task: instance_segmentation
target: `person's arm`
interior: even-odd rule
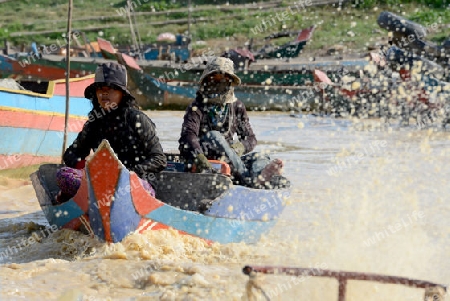
[[[240,100],[235,103],[236,107],[236,115],[237,129],[237,133],[239,140],[243,145],[245,149],[245,153],[251,152],[255,148],[257,144],[257,140],[250,123],[248,115],[246,111],[245,106]]]
[[[158,173],[165,169],[167,165],[167,160],[157,135],[156,134],[156,127],[149,117],[142,112],[138,111],[130,114],[130,126],[135,132],[143,148],[142,151],[142,155],[131,170],[135,172],[141,177],[151,173]]]
[[[84,125],[82,130],[74,141],[66,150],[63,156],[63,160],[68,167],[76,168],[80,166],[80,164],[89,154],[91,150],[92,146],[91,139],[92,141],[92,133],[93,129],[91,121],[87,121]]]
[[[182,156],[186,159],[191,160],[195,159],[198,155],[203,153],[199,140],[199,135],[201,120],[203,116],[203,113],[200,107],[199,107],[194,103],[188,107],[184,116],[184,120],[182,126],[181,132],[181,136],[179,140],[179,149]]]

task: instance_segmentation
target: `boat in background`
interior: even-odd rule
[[[166,83],[143,72],[132,68],[128,68],[130,77],[130,84],[134,89],[138,89],[140,94],[144,97],[137,97],[139,105],[145,109],[178,109],[183,110],[195,99],[198,88],[197,84],[191,83]],[[235,96],[242,101],[248,110],[300,110],[303,106],[314,103],[315,94],[313,90],[314,86],[288,86],[242,85],[234,87]]]
[[[191,56],[191,52],[189,48],[190,38],[186,36],[179,34],[173,37],[173,39],[165,39],[173,34],[167,33],[161,33],[157,39],[158,43],[153,44],[149,45],[143,47],[143,60],[159,60],[167,58],[170,58],[174,61],[182,62],[188,60]]]
[[[135,48],[138,46],[122,45],[117,45],[117,52],[123,53],[135,58],[147,61],[164,60],[170,59],[173,61],[180,62],[187,61],[191,56],[191,51],[189,48],[190,38],[185,35],[179,34],[175,35],[167,32],[159,35],[155,43],[143,45],[139,47],[140,51]]]
[[[222,174],[206,174],[164,171],[155,175],[158,179],[158,187],[155,199],[143,187],[139,178],[134,172],[130,172],[118,159],[108,143],[105,139],[97,149],[92,157],[87,160],[82,183],[76,195],[67,202],[58,205],[53,202],[59,189],[56,183],[56,170],[62,166],[55,164],[44,164],[30,176],[42,209],[50,225],[84,232],[92,235],[103,241],[115,243],[121,241],[130,233],[141,233],[146,230],[155,230],[172,228],[183,234],[195,236],[211,242],[228,243],[256,243],[262,235],[274,226],[286,205],[286,199],[290,193],[290,184],[286,179],[282,188],[270,189],[253,189],[233,184],[229,177]]]
[[[308,62],[302,61],[301,63],[273,61],[273,69],[262,71],[258,69],[245,71],[238,71],[237,74],[248,80],[253,76],[265,81],[252,85],[245,83],[234,88],[236,97],[242,101],[248,110],[307,110],[314,105],[316,96],[312,81],[306,80],[310,76],[308,71],[316,66],[320,66],[325,70],[331,69],[336,70],[345,66],[354,71],[368,63],[366,59],[360,59],[345,62],[327,61]],[[137,61],[133,58],[124,54],[117,52],[109,41],[99,39],[99,46],[105,58],[115,58],[122,64],[126,65],[129,75],[129,82],[130,90],[136,92],[138,104],[144,109],[178,109],[183,110],[192,102],[196,95],[198,81],[205,66],[199,64],[199,69],[189,69],[185,78],[181,75],[187,71],[180,65],[181,70],[174,66],[163,69],[156,69],[161,65],[161,61],[156,61],[146,67],[141,65],[141,61]],[[272,81],[277,78],[286,85],[275,85]],[[305,79],[303,86],[294,77]],[[147,67],[152,70],[151,74],[145,71]],[[157,77],[158,73],[166,70],[164,74]],[[287,85],[292,80],[295,84]],[[281,72],[276,73],[275,68]]]
[[[242,85],[263,86],[303,86],[312,85],[314,80],[313,71],[318,68],[332,72],[336,72],[341,68],[345,67],[347,71],[353,73],[364,67],[368,62],[367,58],[356,57],[348,58],[344,60],[337,60],[331,57],[318,58],[313,60],[309,59],[291,58],[288,60],[277,58],[259,60],[251,63],[243,63],[239,61],[235,61],[235,73],[241,79]],[[162,82],[170,83],[171,82],[197,84],[207,63],[212,57],[210,53],[206,53],[198,57],[193,57],[186,61],[181,63],[168,60],[157,60],[153,61],[135,60],[136,64],[142,69],[143,73]],[[120,54],[112,45],[109,41],[98,38],[98,45],[104,58],[111,60],[117,59]],[[230,52],[245,53],[245,49],[236,49],[225,53],[221,56],[229,57],[233,60],[234,58],[230,56]]]
[[[256,59],[278,58],[277,59],[293,58],[297,57],[308,42],[311,38],[316,28],[315,24],[311,27],[303,29],[299,31],[291,32],[283,32],[275,33],[264,38],[265,41],[270,41],[279,38],[295,36],[296,38],[292,41],[280,46],[275,46],[267,45],[263,47],[253,54]]]
[[[347,76],[336,82],[331,80],[326,73],[315,69],[315,84],[319,93],[320,111],[338,117],[356,116],[360,118],[380,117],[388,121],[392,119],[399,119],[405,125],[410,124],[410,119],[414,120],[419,128],[430,126],[434,124],[439,124],[443,127],[450,123],[450,83],[438,79],[436,75],[444,75],[443,68],[437,64],[424,58],[414,57],[414,59],[409,59],[404,51],[392,45],[386,53],[371,53],[371,64],[361,72],[359,77]],[[378,80],[383,77],[383,81]]]
[[[448,57],[450,56],[450,37],[448,37],[440,44],[429,41],[425,39],[429,30],[436,31],[436,23],[432,24],[429,29],[422,25],[404,18],[388,11],[382,11],[377,18],[377,24],[383,29],[387,30],[389,33],[390,44],[394,45],[411,54],[410,58],[414,57],[414,56],[427,59],[445,68],[448,76],[448,71],[450,64]]]
[[[0,135],[2,139],[0,146],[0,169],[8,169],[46,162],[59,162],[61,158],[65,120],[66,92],[66,85],[65,80],[49,81],[46,95],[24,90],[16,90],[5,88],[0,88]],[[68,143],[71,143],[82,128],[92,107],[90,100],[84,98],[84,89],[94,81],[94,74],[85,77],[70,79],[70,105],[68,129]]]
[[[39,58],[28,56],[11,57],[0,54],[0,78],[12,78],[18,81],[20,80],[35,81],[47,81],[65,78],[65,62],[62,56],[58,56],[52,55]],[[87,64],[82,64],[77,66],[73,62],[71,65],[70,77],[73,78],[82,77],[91,74],[95,72],[95,67],[92,72],[92,67]]]
[[[305,64],[301,66],[297,64],[286,64],[282,62],[283,60],[298,57],[301,51],[310,39],[316,27],[313,26],[296,32],[282,32],[273,34],[265,38],[266,42],[278,38],[296,36],[295,40],[289,42],[284,45],[275,47],[267,45],[255,53],[245,49],[233,49],[223,54],[222,56],[228,57],[234,61],[235,65],[235,73],[240,78],[243,85],[264,85],[285,86],[304,85],[313,81],[312,73],[307,71],[309,68]],[[146,62],[138,61],[138,63],[144,71],[146,73],[165,82],[175,81],[180,82],[197,83],[210,57],[204,55],[199,57],[190,57],[181,61],[170,60],[151,62]],[[260,59],[259,63],[254,59]]]
[[[359,71],[357,76],[347,73],[332,80],[326,73],[320,70],[314,70],[314,82],[320,93],[319,101],[321,111],[338,117],[355,116],[361,118],[380,117],[388,121],[392,119],[399,119],[403,125],[409,125],[412,118],[419,128],[428,127],[436,124],[445,128],[450,122],[450,88],[449,65],[446,59],[448,50],[444,42],[440,47],[425,40],[426,30],[422,25],[409,21],[404,18],[388,12],[381,12],[377,21],[380,27],[389,30],[392,34],[390,46],[382,49],[378,53],[374,52],[369,54],[369,64]]]
[[[0,78],[12,78],[18,81],[46,81],[57,80],[65,78],[66,70],[66,61],[64,56],[51,54],[42,55],[42,56],[20,54],[16,56],[8,56],[0,54]],[[77,78],[86,76],[94,73],[98,65],[110,61],[101,57],[70,57],[70,78]]]

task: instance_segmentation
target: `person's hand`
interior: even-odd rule
[[[196,167],[195,172],[200,173],[205,172],[209,172],[214,169],[213,168],[211,164],[208,160],[204,154],[198,154],[195,160]]]
[[[231,145],[231,146],[235,151],[238,155],[238,156],[242,156],[245,152],[245,146],[240,142],[236,142]]]

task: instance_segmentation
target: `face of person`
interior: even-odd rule
[[[103,87],[97,87],[96,92],[97,99],[100,106],[104,109],[112,109],[117,108],[121,101],[123,96],[123,91],[119,89],[114,89],[116,88],[105,86],[101,86]]]
[[[222,95],[229,91],[230,87],[231,87],[232,79],[229,75],[218,73],[214,73],[205,78],[203,82],[203,88],[204,94],[211,95]]]

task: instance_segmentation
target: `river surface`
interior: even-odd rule
[[[0,178],[0,253],[0,300],[247,300],[247,277],[241,272],[244,265],[286,266],[374,273],[420,279],[450,285],[450,131],[388,125],[377,120],[365,121],[273,113],[250,113],[250,119],[259,142],[257,150],[285,160],[284,174],[291,180],[293,187],[286,209],[274,228],[256,244],[209,245],[199,239],[179,235],[171,230],[149,231],[141,235],[131,235],[121,243],[107,245],[77,232],[47,228],[30,182]],[[295,278],[279,275],[259,275],[257,282],[270,300],[337,300],[337,280],[315,277]],[[423,300],[423,290],[397,285],[354,281],[347,286],[347,300]],[[148,113],[155,123],[165,151],[176,149],[183,112],[152,112]],[[254,289],[255,300],[265,300],[263,295]]]

